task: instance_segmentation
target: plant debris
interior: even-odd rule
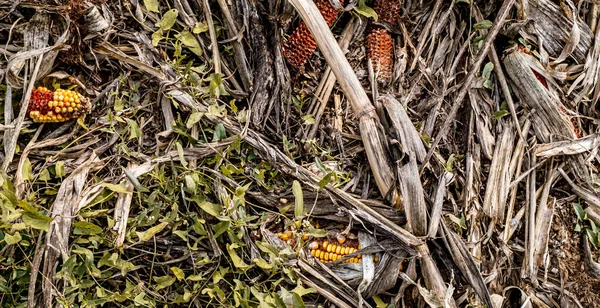
[[[554,0],[523,1],[311,0],[127,0],[20,0],[0,0],[0,143],[0,307],[412,307],[600,307],[600,214],[599,147],[600,5],[594,1]]]

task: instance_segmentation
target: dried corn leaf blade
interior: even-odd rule
[[[492,304],[489,292],[481,274],[480,270],[461,238],[446,226],[442,221],[440,231],[446,247],[450,253],[450,256],[454,263],[460,270],[463,276],[465,277],[480,299],[488,307],[492,307]]]
[[[423,188],[419,176],[415,155],[409,155],[409,162],[407,163],[398,170],[398,174],[400,183],[400,191],[402,196],[407,219],[407,229],[414,234],[418,236],[423,236],[427,234],[427,206],[425,202]]]
[[[576,25],[575,26],[572,17],[566,15],[563,9],[553,1],[549,0],[538,0],[534,1],[529,1],[529,19],[534,22],[534,28],[525,30],[520,33],[526,37],[534,38],[539,36],[543,44],[544,48],[547,49],[552,56],[562,58],[566,55],[570,55],[581,64],[585,59],[592,42],[593,35],[591,29],[575,15]],[[538,42],[535,38],[531,42]],[[573,32],[576,32],[575,37],[573,37]]]
[[[43,277],[54,277],[58,258],[62,256],[63,262],[67,260],[69,256],[69,237],[73,217],[77,214],[75,206],[79,204],[88,174],[92,168],[96,167],[100,162],[93,152],[89,158],[66,178],[61,185],[54,203],[51,217],[54,219],[50,225],[50,229],[46,237],[46,243],[43,273]],[[49,307],[53,306],[52,301],[54,296],[53,291],[55,287],[52,279],[44,279],[42,285],[42,289],[45,306]]]
[[[577,139],[577,134],[574,126],[568,117],[566,108],[557,94],[548,87],[553,83],[541,64],[535,57],[517,49],[509,53],[504,60],[504,64],[508,75],[512,81],[513,87],[523,106],[529,113],[531,117],[531,126],[537,138],[544,143],[549,143],[562,140],[572,140]],[[589,178],[589,171],[581,154],[570,158],[570,162],[578,177],[585,178]]]
[[[493,159],[490,167],[490,171],[487,182],[483,205],[483,209],[486,215],[499,222],[504,220],[506,202],[511,182],[511,174],[507,171],[509,167],[514,146],[514,139],[515,135],[513,125],[505,124],[502,134],[498,136],[498,138]]]
[[[544,157],[546,158],[561,155],[573,155],[587,152],[591,151],[596,152],[598,147],[600,144],[600,134],[594,134],[581,138],[573,140],[560,141],[548,143],[540,144],[536,145],[534,153],[539,157]]]
[[[426,152],[423,142],[419,134],[402,105],[391,95],[386,95],[379,98],[383,105],[386,109],[390,118],[394,132],[396,133],[402,146],[404,151],[410,155],[414,155],[420,163],[425,158]]]

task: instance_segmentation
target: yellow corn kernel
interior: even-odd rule
[[[342,253],[344,255],[350,254],[349,253],[350,249],[350,247],[344,247],[344,249]]]
[[[342,246],[337,246],[335,252],[336,254],[340,254],[343,248]]]
[[[324,253],[324,258],[327,262],[329,259],[329,252],[325,252],[327,253]]]
[[[323,245],[323,249],[326,250],[328,245],[329,245],[328,241],[324,241],[322,247]]]
[[[330,244],[329,246],[328,244],[327,251],[327,252],[331,252],[331,251],[335,250],[336,246],[332,244]]]
[[[346,237],[344,235],[340,234],[339,233],[336,237],[339,244],[344,244],[346,240]]]

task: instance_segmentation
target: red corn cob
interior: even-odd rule
[[[292,34],[284,44],[283,47],[283,53],[289,63],[296,67],[303,66],[317,48],[317,44],[308,28],[304,22],[301,22]],[[338,15],[338,11],[330,4],[328,0],[317,0],[316,5],[329,27],[331,27]],[[339,1],[343,4],[343,1]]]
[[[399,0],[374,0],[374,9],[378,16],[378,21],[392,25],[396,24],[400,15],[400,11],[401,7]]]
[[[89,112],[91,108],[89,100],[82,95],[74,91],[59,89],[53,92],[44,87],[39,87],[33,90],[28,108],[28,114],[34,122],[63,122],[71,119],[78,118]]]
[[[372,63],[374,71],[379,80],[386,80],[391,79],[393,67],[393,41],[392,37],[387,30],[381,27],[374,26],[366,38],[367,54]]]

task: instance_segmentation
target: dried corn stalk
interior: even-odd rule
[[[520,33],[524,36],[528,38],[533,42],[538,42],[537,36],[541,39],[544,48],[554,57],[564,58],[570,56],[580,63],[584,62],[587,54],[592,42],[593,34],[589,27],[578,18],[577,14],[573,14],[573,8],[570,9],[568,16],[563,9],[553,1],[549,0],[528,1],[530,10],[528,18],[535,23]]]
[[[507,74],[510,78],[516,93],[524,109],[530,113],[533,130],[538,139],[544,143],[548,143],[563,140],[573,140],[579,137],[580,132],[571,121],[568,110],[561,101],[557,93],[556,93],[549,88],[548,75],[539,61],[533,56],[519,49],[517,49],[507,54],[504,60]],[[571,163],[579,177],[588,178],[589,174],[583,158],[581,154],[575,156]]]
[[[502,134],[498,136],[495,150],[489,173],[484,200],[483,205],[483,209],[486,215],[501,223],[504,219],[506,203],[508,196],[511,179],[511,172],[506,172],[509,168],[514,147],[514,137],[515,137],[513,125],[505,125]]]
[[[317,47],[317,43],[303,20],[284,44],[283,49],[284,55],[290,64],[296,67],[303,66],[316,49]],[[338,15],[338,11],[330,4],[328,0],[317,0],[316,4],[319,11],[325,20],[328,26],[331,27]]]

